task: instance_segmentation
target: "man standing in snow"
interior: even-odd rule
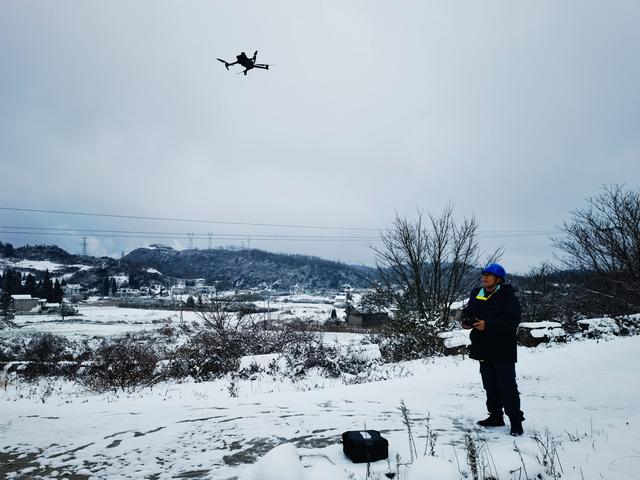
[[[489,414],[489,418],[476,422],[483,427],[496,427],[505,425],[503,418],[503,407],[511,423],[511,435],[518,436],[523,434],[522,422],[524,418],[523,413],[520,409],[520,400],[515,377],[515,364],[517,360],[517,346],[516,333],[521,316],[521,308],[512,286],[504,284],[506,273],[503,267],[493,262],[482,271],[482,286],[473,290],[469,300],[462,312],[462,327],[470,330],[471,345],[470,357],[479,361],[482,380],[487,398],[486,403]]]

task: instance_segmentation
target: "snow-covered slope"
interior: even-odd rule
[[[465,431],[470,429],[489,465],[501,479],[525,478],[521,465],[524,460],[528,479],[544,472],[541,450],[530,436],[535,429],[543,440],[550,434],[555,440],[565,479],[635,479],[640,468],[640,381],[640,336],[603,341],[583,341],[550,348],[520,349],[518,375],[525,416],[525,436],[515,440],[508,435],[507,427],[473,433],[476,418],[484,416],[484,397],[476,362],[450,356],[430,362],[413,362],[405,365],[415,375],[388,381],[302,392],[280,392],[253,396],[247,389],[237,398],[228,397],[229,386],[218,383],[164,385],[130,395],[81,395],[49,391],[46,382],[36,386],[12,385],[0,390],[0,472],[11,478],[50,478],[54,472],[84,474],[89,478],[195,478],[228,479],[239,476],[246,468],[274,447],[288,442],[296,446],[306,473],[345,470],[364,480],[366,465],[353,465],[343,456],[339,439],[342,431],[365,428],[380,430],[389,439],[392,464],[397,451],[405,461],[409,459],[407,435],[397,408],[403,399],[411,411],[418,452],[421,456],[425,446],[426,418],[431,415],[431,427],[438,435],[435,450],[439,463],[446,462],[462,472],[468,471],[464,446]],[[372,464],[372,472],[384,473],[390,469],[385,461]],[[11,472],[26,468],[22,477],[14,477]],[[294,468],[283,458],[282,470]],[[514,444],[520,449],[522,457],[514,450]]]

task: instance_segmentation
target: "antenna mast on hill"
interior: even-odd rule
[[[82,239],[83,256],[87,256],[87,238],[85,235]]]

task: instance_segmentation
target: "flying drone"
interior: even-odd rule
[[[237,73],[242,73],[246,76],[248,71],[255,68],[263,69],[268,70],[270,65],[266,64],[256,63],[258,51],[254,51],[253,57],[250,58],[243,52],[236,56],[236,62],[228,62],[220,58],[217,58],[218,61],[223,62],[227,70],[229,70],[229,67],[238,64],[244,67],[244,71]]]

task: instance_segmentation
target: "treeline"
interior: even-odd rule
[[[6,257],[11,257],[15,256],[15,250],[12,244],[10,243],[4,243],[0,241],[0,253],[1,253]]]
[[[390,358],[400,360],[438,353],[444,347],[438,334],[457,327],[459,319],[452,307],[459,300],[468,298],[469,291],[479,283],[479,272],[483,265],[500,260],[504,248],[482,253],[479,243],[479,226],[474,216],[459,221],[454,218],[452,206],[448,206],[440,215],[419,212],[416,221],[397,215],[393,224],[382,233],[380,246],[374,249],[377,258],[378,274],[373,291],[364,298],[368,310],[377,311],[394,308],[394,316],[379,333],[379,342]],[[585,206],[572,211],[553,240],[555,262],[546,261],[523,276],[508,275],[506,279],[516,287],[523,309],[523,321],[534,322],[556,320],[570,332],[581,318],[620,317],[640,313],[640,192],[618,185],[604,187],[598,194],[588,199]]]
[[[61,283],[58,279],[52,280],[50,272],[46,269],[42,279],[37,280],[35,276],[29,273],[25,275],[20,271],[8,268],[0,276],[0,286],[4,296],[10,296],[16,294],[28,294],[32,296],[45,299],[51,303],[60,303],[63,298],[63,293],[64,279]]]

